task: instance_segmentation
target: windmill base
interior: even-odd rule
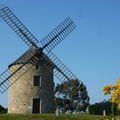
[[[17,81],[9,88],[8,105],[8,113],[19,113],[23,114],[30,113],[53,113],[55,112],[54,97],[54,89],[53,74],[53,70],[49,71],[45,68],[45,66],[40,64],[39,66],[32,65],[34,66],[28,71]],[[14,65],[10,67],[10,69],[14,68],[15,70],[16,66],[20,66],[18,65]],[[11,78],[10,81],[14,81],[14,78]]]

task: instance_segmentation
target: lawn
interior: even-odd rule
[[[111,119],[110,115],[109,117],[106,117],[95,115],[79,114],[77,115],[67,115],[63,114],[65,115],[62,114],[57,116],[54,115],[56,114],[26,114],[28,115],[24,114],[20,115],[22,114],[1,114],[0,116],[0,120],[107,120],[107,118],[109,118],[109,120],[111,120],[110,117]]]

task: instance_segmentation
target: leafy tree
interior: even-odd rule
[[[56,100],[55,98],[56,105],[59,110],[61,110],[62,113],[66,113],[67,111],[71,111],[69,112],[74,113],[78,112],[83,111],[85,112],[87,107],[89,103],[89,99],[87,91],[85,85],[78,80],[68,80],[70,81],[66,81],[61,84],[57,84],[55,91]]]

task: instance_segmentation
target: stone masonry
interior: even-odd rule
[[[27,113],[32,113],[33,105],[33,99],[36,98],[40,98],[41,104],[40,109],[40,113],[53,113],[55,110],[54,99],[53,101],[54,95],[54,89],[53,74],[53,70],[51,70],[51,72],[47,70],[45,66],[41,64],[40,63],[38,68],[37,70],[35,65],[28,71],[17,81],[9,88],[8,105],[8,113]],[[34,83],[34,76],[36,76],[36,75],[41,77],[41,85],[39,86],[34,86],[33,81]],[[10,69],[13,68],[21,64],[15,64],[17,65],[12,65],[10,68]],[[10,81],[14,81],[14,79],[10,79]]]

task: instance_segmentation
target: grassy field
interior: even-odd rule
[[[110,118],[112,117],[106,117],[94,115],[81,114],[77,115],[61,115],[63,114],[56,116],[54,115],[56,114],[33,114],[25,115],[21,114],[23,115],[17,114],[1,114],[0,116],[0,120],[108,120],[106,119],[111,120]]]

